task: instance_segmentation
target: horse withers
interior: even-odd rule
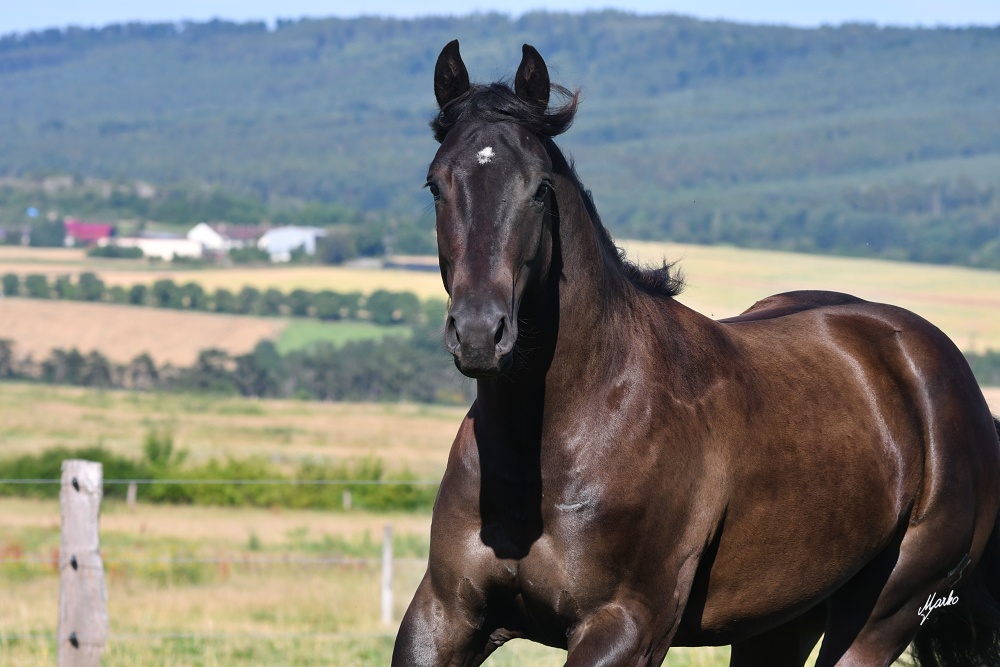
[[[551,84],[543,58],[527,44],[513,83],[472,84],[455,40],[444,48],[436,64],[433,88],[440,110],[431,127],[441,145],[428,170],[427,186],[434,200],[442,277],[450,298],[444,342],[462,373],[477,379],[477,397],[457,433],[434,507],[429,566],[398,631],[392,665],[478,665],[507,640],[519,637],[567,649],[567,665],[660,665],[671,646],[731,645],[733,666],[801,667],[822,633],[818,666],[888,667],[911,643],[923,667],[1000,665],[997,599],[1000,594],[1000,444],[995,421],[962,354],[937,328],[906,310],[831,292],[794,292],[764,299],[741,316],[714,322],[676,301],[681,284],[670,268],[643,270],[624,260],[599,218],[592,200],[552,138],[568,128],[577,109],[578,96]],[[549,106],[553,91],[563,102]]]

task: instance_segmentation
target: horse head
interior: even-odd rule
[[[550,113],[548,107],[551,87],[546,64],[534,48],[524,44],[522,61],[515,76],[513,89],[506,84],[472,85],[456,39],[442,50],[435,68],[434,89],[440,112],[431,124],[440,147],[428,170],[427,187],[434,198],[441,276],[450,299],[444,339],[460,371],[473,378],[497,377],[511,367],[518,338],[519,309],[528,290],[547,278],[552,259],[552,222],[556,207],[553,163],[548,146],[551,137],[569,127],[576,104],[575,95],[569,104]]]

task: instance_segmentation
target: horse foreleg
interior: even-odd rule
[[[805,663],[823,631],[827,618],[826,605],[820,605],[785,624],[744,641],[733,644],[730,667],[802,667]]]
[[[391,662],[392,667],[475,667],[482,664],[486,659],[502,642],[492,640],[487,629],[483,627],[483,617],[457,596],[445,601],[435,595],[429,574],[425,575],[404,617],[397,634]]]
[[[660,652],[654,648],[645,615],[620,604],[609,604],[594,614],[574,630],[569,639],[566,667],[626,667],[650,667],[661,664],[666,652],[666,646]]]

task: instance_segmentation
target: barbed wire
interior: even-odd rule
[[[256,558],[228,557],[183,557],[181,558],[118,558],[102,559],[103,565],[156,564],[170,565],[177,564],[199,564],[256,565],[343,565],[348,566],[380,564],[384,561],[380,558],[328,557],[305,558],[301,557]],[[50,565],[58,563],[58,558],[25,556],[26,557],[0,558],[0,564],[41,564]],[[427,558],[394,557],[392,562],[408,564],[426,564]]]
[[[362,639],[391,639],[395,637],[395,633],[383,632],[359,633],[290,632],[246,632],[222,633],[165,632],[160,633],[112,633],[108,635],[108,641],[123,641],[157,639],[199,640],[256,639],[262,640],[311,638],[335,640]],[[39,639],[55,641],[58,633],[5,633],[0,630],[0,642]]]

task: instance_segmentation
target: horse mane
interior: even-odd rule
[[[594,203],[591,191],[583,186],[576,171],[574,164],[567,159],[553,141],[547,139],[546,144],[550,157],[557,168],[561,166],[581,195],[588,214],[591,219],[599,241],[626,279],[636,288],[650,294],[669,297],[676,297],[684,290],[684,279],[675,262],[664,261],[660,267],[642,267],[628,260],[624,249],[615,243],[608,229],[604,226]]]
[[[450,129],[463,120],[472,119],[484,122],[513,122],[527,129],[543,140],[556,168],[565,172],[580,192],[600,242],[627,280],[638,289],[651,294],[670,297],[677,296],[683,290],[684,282],[674,263],[663,262],[662,266],[654,268],[641,267],[626,259],[624,250],[618,247],[602,222],[594,204],[591,192],[583,186],[573,165],[551,139],[569,129],[572,124],[579,105],[580,91],[573,92],[556,84],[551,85],[552,91],[567,100],[550,111],[520,99],[508,83],[501,81],[488,84],[474,84],[463,94],[445,105],[430,123],[435,140],[442,142]]]

